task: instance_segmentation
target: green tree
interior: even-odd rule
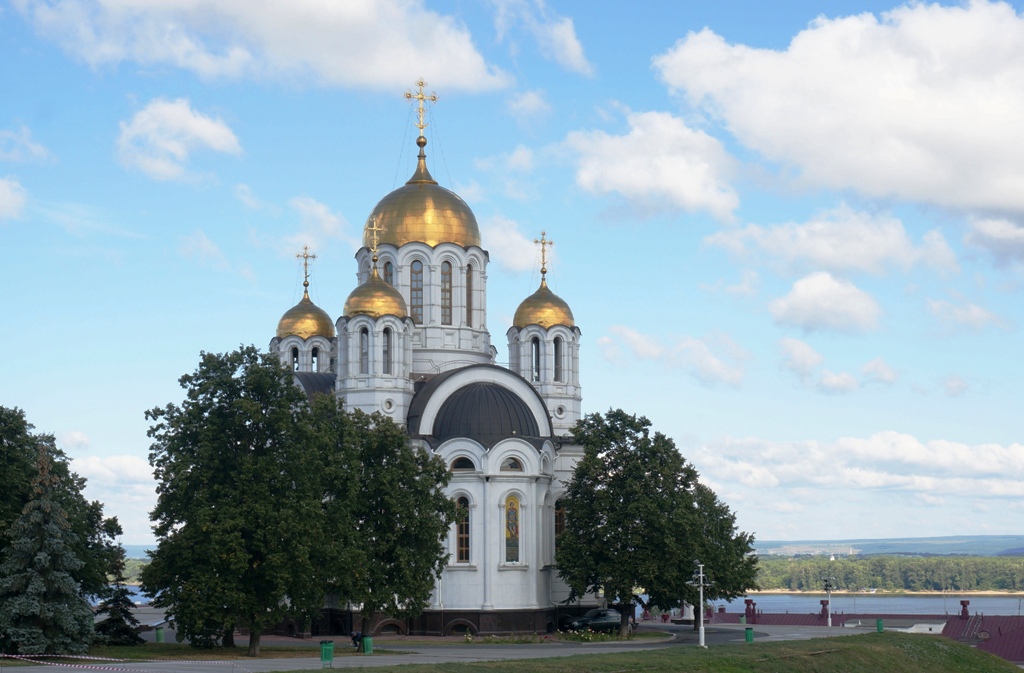
[[[134,605],[131,592],[126,586],[124,551],[122,552],[115,567],[112,591],[98,606],[96,616],[101,619],[95,623],[94,642],[107,645],[128,646],[140,645],[146,641],[138,635],[139,622],[134,613]]]
[[[52,496],[65,512],[71,530],[74,534],[71,550],[82,564],[71,574],[85,595],[104,596],[108,585],[107,576],[113,569],[121,549],[115,541],[122,531],[117,519],[104,517],[102,504],[97,501],[87,501],[83,494],[85,480],[70,470],[68,458],[56,445],[53,435],[35,433],[33,424],[28,423],[22,410],[0,406],[0,492],[3,496],[0,500],[0,556],[10,541],[4,533],[10,528],[26,503],[33,497],[33,481],[36,476],[39,446],[43,448],[50,461],[50,471],[60,485]]]
[[[306,398],[276,357],[260,353],[252,346],[227,354],[202,354],[198,370],[179,379],[187,398],[181,403],[147,411],[147,419],[152,420],[150,462],[156,472],[158,503],[151,514],[158,543],[151,562],[142,572],[144,589],[176,624],[178,639],[188,638],[194,645],[211,645],[237,625],[250,630],[248,655],[259,656],[261,633],[290,614],[307,614],[320,607],[322,588],[313,550],[322,533],[318,452],[308,450],[310,427]]]
[[[8,532],[9,541],[0,568],[0,649],[6,652],[22,654],[80,654],[86,652],[93,632],[93,614],[74,575],[84,565],[73,552],[76,537],[58,497],[62,492],[60,475],[51,470],[52,462],[48,445],[40,444],[38,448],[37,471],[32,483],[32,497]]]
[[[733,514],[710,491],[699,484],[697,471],[682,458],[671,439],[660,433],[650,434],[650,420],[611,409],[606,415],[588,414],[573,429],[574,441],[585,449],[563,499],[567,523],[556,554],[559,576],[569,585],[571,601],[585,594],[603,590],[606,598],[632,602],[636,588],[642,588],[649,597],[647,605],[667,610],[678,605],[681,597],[696,603],[696,591],[691,584],[696,559],[705,563],[705,570],[720,587],[721,596],[738,595],[754,585],[751,536],[736,532]],[[628,631],[628,612],[623,612],[620,634]]]

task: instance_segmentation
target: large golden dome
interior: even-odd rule
[[[539,289],[520,304],[515,313],[513,321],[513,327],[520,328],[536,324],[546,329],[556,325],[575,327],[574,317],[567,303],[551,291],[546,284],[546,280],[542,277]]]
[[[282,339],[293,335],[305,339],[315,336],[322,336],[329,339],[335,337],[335,331],[333,322],[327,313],[311,301],[306,290],[302,299],[298,304],[287,311],[280,320],[277,330],[277,337]]]
[[[367,315],[374,319],[387,315],[393,315],[399,318],[404,318],[408,316],[407,304],[397,289],[380,277],[375,265],[369,279],[354,289],[345,302],[343,315],[348,318],[358,315]]]
[[[481,245],[480,231],[475,216],[467,204],[456,194],[438,185],[427,170],[424,149],[427,140],[421,135],[416,141],[420,149],[417,168],[413,176],[406,184],[387,195],[376,206],[367,221],[363,236],[363,245],[369,248],[373,243],[373,235],[369,228],[374,221],[381,230],[377,244],[389,244],[399,247],[410,242],[422,242],[432,247],[445,242],[453,243],[466,248]]]

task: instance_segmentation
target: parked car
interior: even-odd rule
[[[583,616],[572,619],[569,625],[572,630],[577,631],[583,630],[616,632],[620,628],[621,620],[621,613],[615,609],[605,608],[596,608],[588,611]]]

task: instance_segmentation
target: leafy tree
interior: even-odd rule
[[[50,471],[59,484],[52,496],[65,512],[71,530],[75,536],[70,549],[82,564],[71,573],[85,595],[104,596],[108,586],[107,576],[114,568],[121,549],[115,541],[122,531],[116,517],[104,518],[101,502],[87,501],[83,495],[86,480],[70,471],[67,456],[57,447],[53,435],[33,433],[34,426],[26,421],[23,410],[0,406],[0,494],[0,532],[6,532],[14,522],[24,506],[33,496],[33,481],[36,476],[39,447],[43,448],[50,461]],[[6,535],[0,534],[0,556],[10,541]]]
[[[122,551],[114,572],[114,584],[109,596],[100,603],[96,613],[97,617],[106,616],[96,623],[94,641],[101,644],[123,646],[135,646],[146,642],[138,635],[139,622],[133,613],[134,605],[131,592],[126,586],[124,555]]]
[[[73,574],[84,566],[74,553],[75,536],[59,498],[62,491],[60,475],[51,469],[53,463],[48,445],[41,443],[38,448],[37,471],[32,483],[32,497],[8,532],[10,543],[5,547],[3,561],[0,565],[0,650],[22,654],[80,654],[87,651],[93,629],[93,614]]]
[[[751,554],[752,535],[736,532],[733,514],[707,488],[699,484],[697,471],[681,457],[672,440],[660,433],[650,434],[650,420],[611,409],[606,415],[588,414],[573,428],[574,441],[585,449],[563,498],[567,523],[556,554],[559,575],[570,587],[570,602],[590,592],[604,591],[606,598],[630,602],[639,587],[649,595],[647,605],[664,609],[675,607],[683,597],[696,604],[696,590],[690,585],[695,560],[701,559],[709,576],[718,583],[721,597],[736,595],[753,586],[755,561]],[[628,611],[623,611],[620,634],[628,631]]]
[[[359,410],[345,414],[330,400],[324,399],[317,407],[318,424],[331,423],[347,444],[333,455],[338,462],[328,463],[325,499],[333,509],[328,517],[334,526],[329,537],[350,542],[334,551],[332,582],[351,601],[362,605],[363,633],[369,632],[376,616],[381,613],[395,617],[409,617],[421,614],[448,557],[443,542],[454,516],[454,505],[444,492],[450,476],[443,462],[428,452],[411,446],[404,429],[382,414],[367,415]],[[350,528],[349,535],[336,529],[341,522]],[[333,516],[344,506],[345,516]]]
[[[259,656],[261,632],[291,614],[317,610],[323,592],[313,549],[322,537],[318,452],[306,449],[311,437],[306,397],[276,357],[260,353],[252,346],[227,354],[202,354],[198,370],[179,379],[187,395],[180,407],[173,404],[146,412],[153,441],[149,458],[158,483],[158,503],[151,514],[158,545],[142,575],[144,589],[176,624],[178,639],[188,638],[195,645],[211,645],[236,625],[250,629],[249,656]]]

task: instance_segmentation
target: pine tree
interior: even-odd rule
[[[120,557],[116,562],[116,566],[113,589],[108,597],[99,604],[96,615],[101,618],[95,625],[95,633],[94,642],[107,645],[133,646],[145,643],[138,633],[139,622],[133,614],[134,605],[130,590],[125,586],[124,561],[124,553],[122,548]]]
[[[81,654],[87,651],[93,632],[93,614],[73,575],[83,564],[72,551],[76,541],[64,509],[56,499],[61,487],[59,475],[51,471],[51,459],[43,444],[38,451],[37,474],[32,484],[32,497],[8,532],[10,544],[6,547],[0,569],[0,649],[8,653],[27,654]]]

